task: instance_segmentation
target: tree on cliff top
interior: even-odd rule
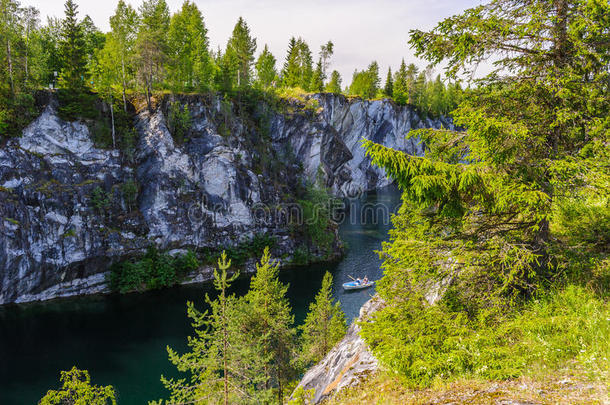
[[[82,91],[85,87],[84,75],[86,74],[86,65],[85,38],[82,26],[77,19],[78,11],[78,7],[73,0],[68,0],[65,4],[65,17],[62,21],[61,39],[59,45],[63,68],[61,72],[60,79],[63,87],[73,90]]]
[[[450,283],[452,305],[473,317],[482,309],[494,304],[504,306],[566,276],[581,277],[607,255],[601,246],[609,241],[592,234],[575,249],[570,240],[571,232],[557,232],[562,209],[567,205],[584,206],[582,221],[606,215],[608,206],[610,109],[610,6],[606,0],[563,0],[543,1],[493,0],[441,22],[429,32],[412,31],[410,42],[418,54],[434,64],[445,63],[448,77],[455,79],[470,74],[479,62],[493,58],[494,71],[476,82],[453,115],[456,123],[467,130],[460,132],[445,129],[413,131],[410,136],[419,136],[426,146],[425,157],[413,157],[369,141],[363,142],[374,164],[384,168],[403,190],[403,204],[395,220],[390,243],[384,244],[385,274],[377,289],[389,306],[378,314],[377,320],[407,303],[406,297],[435,283]],[[367,324],[362,327],[388,336],[399,333],[395,325]],[[583,249],[596,253],[577,263],[575,259]],[[406,308],[393,314],[410,313]]]

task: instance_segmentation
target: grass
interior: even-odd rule
[[[468,319],[462,312],[452,310],[445,302],[429,307],[414,300],[398,310],[388,306],[373,315],[374,323],[363,323],[362,335],[372,347],[373,352],[381,362],[402,376],[414,387],[427,387],[438,381],[449,381],[459,378],[494,380],[504,380],[539,373],[543,375],[562,369],[567,365],[585,370],[589,378],[610,380],[610,306],[608,302],[609,291],[573,285],[560,289],[553,289],[520,307],[504,313],[491,312],[483,313],[475,319]]]
[[[358,387],[339,394],[330,404],[356,403],[493,403],[502,399],[547,403],[609,403],[610,375],[610,291],[605,284],[594,286],[570,285],[549,290],[519,307],[491,318],[470,320],[453,312],[441,302],[433,307],[412,309],[412,322],[402,329],[396,326],[395,314],[380,311],[375,314],[376,319],[389,317],[388,322],[396,327],[396,333],[383,335],[385,341],[378,340],[382,337],[363,323],[363,335],[386,370]]]
[[[494,381],[461,379],[456,381],[440,383],[426,389],[408,389],[401,378],[385,372],[379,372],[366,380],[356,387],[348,388],[324,403],[328,405],[361,404],[461,404],[477,405],[518,403],[553,404],[607,404],[610,392],[606,383],[588,381],[580,376],[566,374],[534,378],[526,377],[500,382]]]

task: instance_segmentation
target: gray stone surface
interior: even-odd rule
[[[326,355],[324,359],[307,371],[297,387],[301,387],[305,390],[314,390],[314,403],[319,403],[326,398],[331,396],[345,387],[356,385],[363,379],[378,369],[378,361],[370,352],[367,345],[359,335],[360,328],[355,321],[350,326],[344,338]],[[383,301],[376,296],[363,305],[360,311],[358,321],[366,321],[367,317],[383,305]]]
[[[167,129],[166,114],[170,95],[153,112],[141,111],[135,118],[137,145],[134,159],[130,162],[117,150],[100,149],[95,146],[86,123],[62,121],[52,100],[43,113],[24,130],[22,137],[10,140],[0,150],[0,303],[20,302],[107,291],[101,276],[112,262],[142,254],[151,243],[166,251],[235,245],[260,233],[275,235],[279,242],[274,255],[289,257],[300,242],[291,237],[286,225],[275,217],[263,223],[255,221],[253,206],[274,206],[293,201],[296,185],[321,178],[339,197],[388,185],[388,181],[381,170],[371,167],[359,143],[362,138],[368,138],[411,154],[422,154],[422,145],[403,137],[413,128],[451,126],[448,121],[423,119],[411,108],[398,106],[387,100],[365,101],[327,94],[313,95],[318,104],[317,111],[305,110],[299,101],[286,102],[285,110],[266,109],[267,134],[260,133],[235,107],[228,115],[217,97],[182,96],[179,101],[188,104],[193,124],[184,144],[177,145]],[[120,187],[133,178],[140,185],[136,207],[128,207]],[[99,186],[111,202],[102,212],[93,208],[91,196]]]

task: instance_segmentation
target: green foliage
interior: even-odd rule
[[[341,77],[338,71],[334,70],[331,75],[331,77],[328,83],[325,88],[325,91],[336,94],[341,94],[342,91],[341,86]]]
[[[269,250],[265,249],[255,275],[251,279],[250,289],[243,298],[227,295],[227,290],[238,274],[228,277],[226,272],[232,265],[226,254],[222,254],[218,262],[219,271],[215,271],[214,285],[219,294],[213,301],[206,295],[210,311],[200,312],[189,301],[188,313],[197,334],[189,339],[190,352],[180,355],[168,347],[170,360],[179,370],[191,374],[189,379],[170,380],[162,377],[162,381],[171,392],[170,403],[183,403],[206,397],[210,403],[226,402],[250,404],[275,402],[273,398],[277,397],[277,403],[282,403],[285,384],[296,376],[291,360],[295,353],[295,342],[296,338],[291,311],[286,295],[287,286],[278,281],[278,265],[270,262]]]
[[[350,95],[355,95],[370,99],[375,98],[379,90],[380,85],[379,70],[377,62],[373,61],[367,69],[361,72],[355,71],[352,80],[349,90]]]
[[[306,405],[312,403],[315,393],[315,389],[306,390],[301,386],[296,389],[292,395],[292,399],[288,401],[288,405]]]
[[[73,91],[69,89],[61,89],[56,92],[59,103],[58,113],[61,118],[67,121],[86,120],[96,120],[99,116],[99,111],[96,107],[97,96],[91,93],[83,91]]]
[[[161,253],[152,245],[141,259],[135,260],[130,260],[114,263],[110,269],[109,281],[111,290],[123,293],[136,290],[139,291],[150,289],[157,289],[174,285],[181,281],[187,275],[198,268],[200,264],[194,253],[190,251],[182,255],[172,256],[166,253]]]
[[[486,378],[507,378],[522,374],[527,367],[547,363],[557,366],[559,360],[580,360],[573,345],[593,341],[594,330],[578,319],[596,319],[595,330],[604,329],[598,321],[607,317],[607,308],[599,300],[607,299],[608,265],[607,244],[609,177],[607,171],[610,98],[607,79],[610,51],[599,44],[609,37],[607,29],[610,6],[605,2],[575,0],[562,2],[495,0],[445,20],[430,32],[412,31],[411,42],[417,53],[435,64],[446,62],[449,79],[470,73],[476,63],[493,56],[498,70],[475,82],[453,113],[456,124],[467,129],[462,133],[445,129],[412,131],[409,136],[418,136],[426,147],[425,156],[416,158],[365,140],[364,144],[373,163],[385,169],[403,190],[403,204],[394,220],[389,242],[383,244],[384,274],[376,289],[387,305],[371,323],[363,324],[363,332],[382,360],[389,366],[417,382],[428,383],[438,377],[471,374]],[[429,94],[421,93],[422,74],[402,65],[394,86],[394,98],[404,84],[414,86],[407,102],[428,103],[439,110],[443,108],[442,83],[437,77]],[[543,291],[571,283],[591,285],[602,296],[594,298],[569,286],[557,296],[565,301],[526,302],[529,297],[544,296]],[[430,306],[420,297],[449,284],[442,303]],[[544,338],[552,349],[566,351],[567,355],[544,350],[529,334]],[[560,306],[569,308],[565,319],[558,316]],[[561,341],[562,336],[570,336],[574,343]],[[524,305],[523,318],[515,308]],[[514,46],[513,38],[520,38],[519,46]]]
[[[207,32],[201,13],[195,4],[185,0],[180,11],[174,14],[171,18],[169,29],[167,34],[169,63],[168,78],[171,88],[176,91],[206,90],[211,82],[212,71],[211,60],[208,49],[209,43]]]
[[[310,304],[309,311],[305,320],[304,324],[299,327],[302,332],[302,344],[301,358],[305,365],[314,364],[321,360],[335,344],[343,338],[347,329],[345,317],[338,301],[334,302],[332,294],[332,287],[333,279],[330,273],[326,272],[323,278],[321,288],[315,298],[315,301]]]
[[[180,144],[185,142],[185,138],[192,125],[192,120],[189,109],[187,104],[183,105],[176,101],[170,104],[168,116],[168,129],[172,135],[173,139]]]
[[[121,193],[126,206],[129,211],[133,210],[136,206],[139,187],[137,181],[133,179],[130,179],[120,185]]]
[[[470,318],[453,302],[454,292],[450,290],[439,304],[430,306],[417,294],[412,294],[399,306],[386,307],[373,315],[369,322],[363,324],[362,334],[366,341],[371,343],[374,354],[385,364],[407,378],[409,384],[424,387],[439,379],[452,380],[462,378],[505,379],[562,369],[569,364],[572,369],[587,373],[593,378],[607,379],[610,374],[609,364],[606,360],[610,354],[609,345],[610,327],[607,320],[610,315],[607,291],[605,297],[597,296],[591,291],[581,287],[570,286],[563,290],[552,290],[529,302],[521,308],[508,311],[489,310],[480,312],[476,317]]]
[[[311,84],[311,79],[313,74],[312,57],[310,49],[306,42],[301,38],[295,39],[297,38],[292,37],[289,42],[288,50],[286,58],[281,74],[283,84],[288,87],[299,87],[308,92]]]
[[[272,85],[277,79],[276,60],[272,53],[268,49],[266,43],[263,51],[258,58],[255,66],[256,72],[256,83],[262,88],[266,88]]]
[[[112,200],[110,196],[99,186],[94,188],[94,189],[90,197],[90,206],[99,214],[103,214],[110,208]]]
[[[305,198],[298,201],[300,207],[302,212],[302,224],[297,224],[295,231],[302,233],[308,242],[309,246],[320,249],[327,252],[331,252],[332,244],[335,240],[334,227],[334,223],[331,217],[331,211],[334,200],[325,188],[309,185],[305,194]]]
[[[60,380],[62,384],[62,388],[58,390],[49,390],[43,398],[39,402],[40,405],[63,405],[67,404],[82,405],[104,405],[111,404],[116,405],[116,394],[113,386],[99,386],[91,385],[91,380],[88,371],[84,370],[80,370],[74,367],[69,371],[61,371]]]
[[[0,99],[0,136],[7,137],[11,137],[20,136],[23,130],[35,118],[39,111],[35,105],[34,98],[31,94],[23,93],[18,93],[15,97],[6,99],[6,104]]]
[[[241,266],[246,263],[247,260],[253,257],[257,257],[261,255],[267,247],[271,249],[275,247],[278,241],[271,235],[259,233],[254,235],[252,239],[233,246],[229,246],[224,249],[223,250],[234,266]],[[209,248],[204,248],[200,250],[204,263],[215,263],[220,257],[222,253],[217,250]]]
[[[181,371],[189,373],[189,379],[182,378],[177,380],[161,377],[161,381],[171,393],[168,403],[180,403],[197,402],[204,397],[208,403],[247,403],[253,393],[248,381],[244,377],[249,374],[248,370],[242,370],[244,360],[251,359],[250,347],[238,348],[240,331],[234,321],[236,313],[240,310],[241,303],[233,294],[227,295],[232,282],[238,277],[239,273],[228,276],[227,271],[231,266],[231,262],[223,252],[218,260],[218,269],[214,269],[214,286],[218,295],[213,301],[207,293],[204,300],[211,310],[203,312],[196,309],[193,302],[187,302],[187,313],[195,330],[195,336],[188,339],[190,351],[181,355],[167,346],[170,361]]]

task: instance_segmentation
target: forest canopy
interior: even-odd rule
[[[127,112],[128,99],[135,94],[145,96],[150,109],[152,95],[159,92],[220,92],[231,96],[237,92],[253,89],[267,91],[295,88],[302,92],[322,92],[343,93],[366,98],[391,97],[399,104],[411,104],[425,113],[437,116],[449,113],[459,102],[461,90],[456,81],[451,82],[432,76],[432,70],[421,70],[412,64],[406,69],[404,61],[382,90],[377,62],[372,62],[366,70],[354,72],[351,85],[341,88],[342,79],[336,70],[330,71],[334,47],[332,41],[323,44],[316,53],[301,36],[288,39],[288,50],[281,66],[266,44],[258,44],[245,19],[239,18],[224,48],[211,49],[205,17],[194,2],[187,0],[173,14],[164,0],[144,0],[136,9],[123,0],[119,0],[110,19],[110,31],[105,33],[97,28],[90,17],[80,15],[76,1],[66,0],[63,18],[49,18],[43,23],[36,8],[22,6],[18,0],[0,0],[0,65],[0,135],[15,136],[36,114],[33,92],[46,87],[66,91],[74,103],[72,110],[78,110],[78,104],[91,103],[88,99],[79,95],[92,93]]]

